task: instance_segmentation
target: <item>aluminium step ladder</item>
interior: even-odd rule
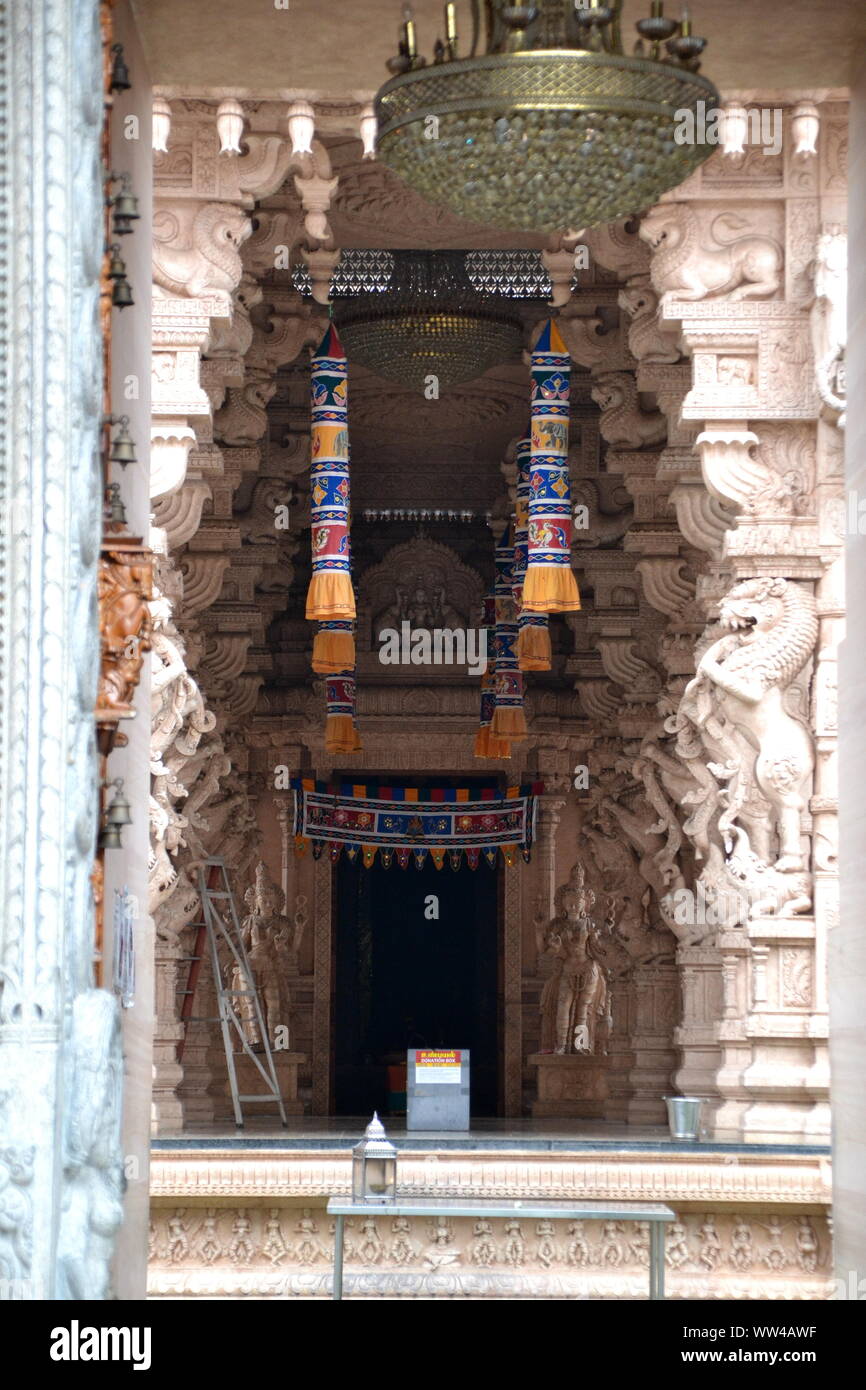
[[[244,945],[242,931],[223,858],[211,857],[200,862],[198,869],[199,890],[203,919],[198,923],[187,988],[178,992],[184,996],[181,1012],[181,1023],[220,1021],[236,1126],[244,1126],[243,1103],[276,1103],[282,1124],[287,1127],[287,1119],[255,980]],[[219,1012],[218,1020],[194,1018],[192,1010],[206,939],[208,943]],[[265,1085],[265,1092],[257,1094],[239,1094],[235,1055],[246,1055],[255,1065]],[[263,1053],[255,1052],[249,1040],[239,1004],[247,1001],[249,1018],[262,1042]],[[220,946],[228,958],[230,985],[225,983],[220,957]],[[178,1047],[178,1060],[182,1058],[185,1034]],[[240,1050],[235,1050],[235,1042],[240,1042]]]

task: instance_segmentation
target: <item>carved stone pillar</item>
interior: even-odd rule
[[[180,959],[180,947],[157,941],[155,968],[155,1027],[153,1049],[152,1127],[155,1135],[180,1131],[183,1123],[183,1107],[177,1095],[177,1088],[183,1077],[183,1069],[177,1059],[178,1045],[185,1031],[180,1020],[180,989],[184,988],[187,973]]]
[[[0,94],[5,208],[0,276],[4,339],[10,347],[0,385],[0,406],[6,426],[0,439],[0,484],[5,503],[0,549],[3,583],[0,715],[4,761],[0,829],[0,1184],[3,1190],[2,1267],[5,1298],[98,1300],[107,1297],[109,1260],[121,1214],[122,1155],[120,1137],[122,1067],[118,1002],[109,991],[93,988],[94,907],[91,883],[99,802],[93,717],[100,661],[96,595],[102,496],[99,425],[103,402],[99,275],[105,209],[101,167],[102,60],[98,6],[89,0],[43,0],[0,12],[0,40],[6,71]]]
[[[866,752],[866,723],[863,706],[863,654],[866,649],[866,538],[863,526],[848,527],[843,531],[849,596],[848,630],[840,655],[841,726],[843,753],[840,770],[842,884],[840,908],[835,919],[829,917],[831,1052],[833,1072],[834,1132],[833,1196],[835,1275],[847,1282],[851,1270],[866,1271],[866,1086],[866,1034],[863,1027],[863,1001],[866,996],[866,923],[862,912],[866,885],[866,837],[864,815]],[[847,351],[847,368],[851,384],[845,455],[846,504],[861,505],[866,494],[866,321],[866,75],[861,70],[854,79],[850,127],[840,118],[833,133],[838,150],[848,152],[849,128],[851,141],[850,266],[850,338]]]
[[[565,802],[564,798],[543,794],[537,798],[536,848],[539,864],[539,885],[540,897],[539,910],[545,923],[554,915],[554,900],[557,883],[556,872],[556,836]]]
[[[675,482],[672,497],[683,536],[711,560],[697,581],[696,598],[710,624],[698,643],[696,675],[678,694],[678,710],[666,727],[678,735],[674,751],[694,786],[684,799],[683,829],[694,850],[697,883],[712,906],[700,941],[682,936],[678,955],[684,969],[696,966],[701,974],[684,980],[684,1018],[678,1036],[711,1054],[713,1021],[706,1011],[721,1005],[722,952],[727,1008],[714,1019],[719,1049],[717,1132],[766,1138],[827,1133],[825,943],[834,910],[835,832],[834,730],[829,727],[841,604],[837,581],[839,541],[830,522],[840,483],[830,461],[841,409],[832,364],[839,357],[838,236],[828,225],[839,173],[818,160],[804,168],[788,148],[775,176],[764,169],[753,199],[743,202],[727,166],[712,160],[681,192],[680,201],[655,208],[642,223],[640,236],[653,249],[650,274],[662,324],[680,325],[680,343],[690,357],[690,388],[680,408],[683,427],[701,428],[696,441],[703,489],[689,464],[684,438],[673,439],[659,468]],[[697,1056],[684,1056],[677,1081],[697,1087],[709,1079]],[[779,655],[747,693],[746,672],[769,646]],[[735,624],[754,623],[747,648]],[[776,604],[759,617],[745,613],[754,604]],[[734,626],[714,627],[718,610]],[[655,391],[666,412],[664,382]],[[829,141],[821,157],[834,161]],[[734,247],[749,245],[747,261]]]

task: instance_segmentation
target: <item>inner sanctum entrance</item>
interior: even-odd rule
[[[399,1114],[404,1111],[402,1067],[408,1047],[467,1048],[471,1050],[471,1108],[473,1116],[493,1116],[499,1112],[500,951],[499,888],[502,870],[482,863],[473,871],[465,862],[455,872],[447,864],[438,871],[429,858],[421,868],[384,867],[378,860],[368,869],[343,857],[336,868],[334,1043],[334,1109],[340,1115]]]

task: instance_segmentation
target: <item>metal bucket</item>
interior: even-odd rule
[[[696,1141],[700,1138],[702,1099],[688,1096],[668,1096],[665,1100],[671,1137],[678,1140]]]

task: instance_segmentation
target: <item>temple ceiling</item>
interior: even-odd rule
[[[386,77],[385,60],[394,53],[401,10],[398,0],[356,0],[351,4],[324,6],[317,0],[289,0],[285,10],[269,5],[228,7],[220,0],[132,0],[154,84],[203,93],[248,91],[255,96],[320,93],[331,98],[368,97]],[[722,90],[834,86],[846,85],[858,44],[866,33],[866,12],[863,7],[837,0],[815,5],[806,0],[772,0],[759,6],[742,4],[742,0],[701,0],[695,16],[713,54],[713,75]],[[443,23],[441,0],[414,0],[417,28],[425,50],[430,48]],[[647,9],[644,0],[625,0],[624,19],[626,28]]]

